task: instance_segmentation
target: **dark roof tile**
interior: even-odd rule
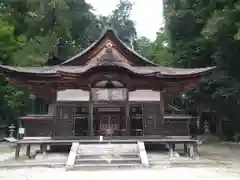
[[[20,67],[8,66],[0,65],[0,71],[10,72],[34,74],[56,74],[60,71],[61,72],[71,73],[80,74],[88,71],[89,70],[98,66],[94,64],[89,64],[85,66],[53,66],[33,67]],[[172,68],[170,67],[135,67],[125,63],[115,63],[114,66],[127,69],[128,70],[132,72],[132,73],[145,75],[157,73],[167,76],[190,75],[206,72],[213,69],[214,67],[199,68],[191,69]]]

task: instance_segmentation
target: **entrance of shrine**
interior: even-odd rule
[[[121,135],[122,128],[124,128],[123,119],[123,108],[121,107],[111,107],[105,108],[99,107],[101,108],[97,108],[95,127],[96,127],[96,133],[94,133],[98,135],[109,136],[117,136]]]

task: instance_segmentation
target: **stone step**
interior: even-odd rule
[[[141,161],[137,144],[95,144],[85,145],[85,144],[79,146],[78,152],[76,157],[75,164],[141,164]]]
[[[139,158],[139,154],[135,153],[129,153],[113,154],[109,153],[107,154],[103,154],[100,153],[96,154],[78,154],[76,157],[76,159],[80,159],[78,158],[84,159],[95,158],[102,157],[107,156],[105,157],[120,158],[124,157],[127,158]]]
[[[139,143],[123,144],[77,144],[71,146],[72,153],[70,153],[69,156],[70,157],[70,154],[75,157],[73,165],[72,160],[73,158],[69,158],[68,164],[66,166],[67,169],[73,169],[83,167],[81,166],[88,167],[95,167],[99,166],[108,167],[132,167],[139,166],[145,163],[146,165],[146,162],[142,160],[147,158],[148,157],[142,158],[145,151],[144,143],[141,143],[137,142]]]
[[[81,153],[88,152],[95,153],[101,151],[101,152],[104,151],[109,151],[126,152],[136,152],[137,154],[138,150],[138,149],[135,143],[134,145],[132,144],[97,144],[91,145],[93,144],[89,145],[81,144],[79,147],[78,152]]]
[[[125,158],[117,159],[107,158],[101,159],[103,158],[95,159],[97,158],[93,159],[92,158],[88,159],[76,159],[75,161],[75,165],[80,164],[141,164],[141,162],[140,158]]]
[[[85,170],[85,169],[89,170],[93,169],[94,170],[99,170],[103,169],[105,170],[107,168],[113,169],[122,168],[128,168],[126,169],[133,168],[139,168],[144,167],[143,165],[139,164],[125,164],[127,163],[119,164],[96,164],[92,163],[94,164],[77,164],[72,167],[67,168],[67,170]]]

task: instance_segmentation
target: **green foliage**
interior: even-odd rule
[[[124,42],[130,46],[132,46],[137,37],[137,35],[134,22],[130,19],[130,15],[132,8],[132,4],[130,1],[126,0],[121,0],[116,9],[112,11],[112,13],[107,17],[102,18],[105,19],[104,21],[112,26],[117,30],[119,38]]]
[[[11,58],[11,54],[18,46],[18,42],[16,38],[14,36],[14,27],[10,25],[9,24],[9,23],[0,19],[0,58],[2,63],[4,63],[10,60]]]
[[[113,27],[117,30],[121,39],[130,45],[136,40],[136,30],[133,22],[129,17],[132,6],[130,2],[125,0],[120,2],[116,9],[107,17],[101,16],[97,16],[91,11],[92,7],[83,0],[73,0],[69,1],[65,0],[26,0],[16,1],[2,0],[0,8],[0,57],[1,63],[9,65],[26,66],[38,66],[42,64],[51,53],[64,60],[72,56],[81,51],[98,38],[105,25],[111,23]],[[6,124],[16,123],[16,118],[21,115],[26,114],[29,107],[29,100],[27,91],[8,84],[3,77],[0,77],[0,124],[2,120]],[[38,107],[38,103],[34,106]]]
[[[171,64],[172,60],[172,53],[168,45],[168,38],[166,32],[162,29],[161,28],[157,34],[157,37],[155,41],[151,42],[150,40],[145,37],[141,37],[137,39],[135,43],[136,49],[139,53],[150,60],[151,60],[157,64],[161,65],[162,66],[167,66]]]
[[[0,124],[3,123],[14,123],[14,121],[19,115],[23,113],[25,107],[24,104],[24,96],[26,96],[26,93],[19,89],[7,84],[4,77],[1,76],[0,79]],[[1,19],[0,20],[0,55],[1,63],[8,64],[12,64],[13,62],[12,60],[14,52],[16,51],[16,49],[20,47],[24,40],[25,39],[20,36],[15,36],[14,33],[14,27],[7,22]]]
[[[13,53],[13,61],[14,65],[23,66],[37,66],[41,65],[52,51],[56,43],[57,39],[56,35],[54,33],[50,33],[43,37],[41,36],[37,36],[33,39],[28,40],[28,41],[17,50]]]
[[[157,33],[157,37],[156,39],[153,43],[153,51],[151,56],[150,59],[152,59],[154,62],[163,66],[167,66],[171,65],[172,59],[172,53],[170,49],[169,49],[167,33],[164,30],[160,29],[161,30]]]
[[[218,1],[206,0],[202,1],[194,0],[176,1],[173,0],[165,2],[165,9],[166,27],[169,37],[169,46],[173,54],[172,65],[179,67],[200,67],[217,65],[217,69],[208,82],[201,85],[198,90],[190,93],[192,98],[196,100],[204,109],[215,109],[222,120],[224,118],[232,121],[235,132],[239,132],[240,128],[239,118],[240,116],[239,110],[240,86],[239,82],[240,78],[240,62],[238,58],[240,54],[239,32],[240,16],[240,0],[222,0]]]
[[[153,52],[153,44],[148,38],[144,37],[140,37],[136,40],[135,44],[135,48],[140,54],[149,59],[150,59]]]

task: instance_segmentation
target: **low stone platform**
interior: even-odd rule
[[[21,156],[20,157],[17,161],[14,159],[14,153],[13,153],[11,158],[8,159],[3,161],[0,161],[0,168],[14,168],[35,167],[46,167],[57,168],[61,167],[64,168],[66,164],[67,158],[67,154],[57,153],[48,153],[44,155],[42,154],[37,154],[35,158],[31,159]],[[200,166],[205,167],[220,166],[215,161],[202,158],[194,159],[187,157],[180,157],[169,160],[169,157],[167,153],[163,153],[149,152],[148,155],[149,162],[151,166],[151,168],[164,167],[193,167]],[[89,167],[86,169],[90,169]]]

